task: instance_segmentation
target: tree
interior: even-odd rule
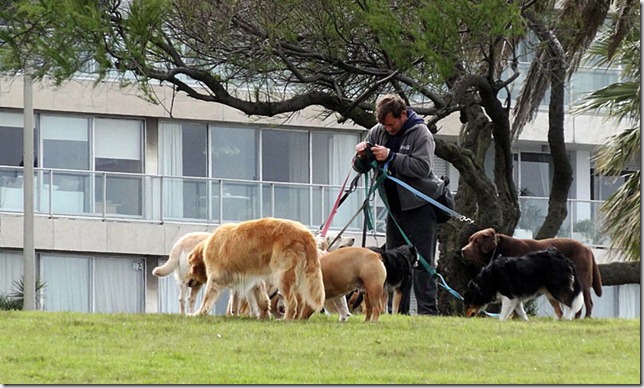
[[[50,77],[57,83],[64,82],[91,60],[99,80],[117,72],[123,85],[132,82],[126,74],[135,75],[137,84],[150,101],[156,102],[153,84],[160,83],[195,99],[228,105],[250,115],[272,116],[290,114],[310,106],[322,107],[323,114],[367,128],[375,124],[373,112],[375,98],[386,92],[400,93],[419,114],[427,116],[427,125],[438,134],[441,119],[458,112],[463,123],[462,142],[453,145],[437,139],[436,153],[460,171],[457,211],[477,221],[477,226],[450,221],[440,229],[441,257],[439,270],[454,288],[461,291],[481,266],[462,259],[460,252],[470,234],[480,227],[492,226],[504,233],[512,234],[520,216],[517,190],[512,177],[512,141],[521,125],[510,125],[511,97],[502,102],[499,94],[518,77],[516,45],[526,37],[526,23],[545,44],[536,46],[539,54],[557,59],[552,67],[535,71],[541,86],[551,84],[556,101],[551,108],[550,145],[556,155],[566,155],[563,140],[563,73],[572,71],[567,49],[574,46],[561,43],[561,37],[580,40],[594,30],[578,29],[583,13],[570,12],[570,2],[561,10],[555,10],[554,1],[462,0],[452,1],[392,0],[312,0],[256,1],[136,0],[124,5],[115,0],[92,3],[79,0],[41,0],[37,4],[24,0],[13,2],[0,13],[8,27],[0,32],[1,69],[17,72],[30,57],[36,78]],[[564,218],[569,183],[565,186],[552,185],[550,209],[558,209],[544,234],[555,234]],[[494,146],[494,177],[486,177],[483,162],[488,147]],[[570,180],[571,173],[566,159],[555,158],[557,176]],[[541,97],[520,104],[539,104]],[[537,54],[535,63],[545,63]],[[446,301],[443,310],[451,311]]]
[[[583,103],[577,107],[576,112],[583,112],[605,110],[607,117],[617,121],[625,121],[632,124],[632,127],[610,138],[607,144],[601,147],[596,156],[596,166],[599,173],[610,176],[622,175],[628,164],[636,161],[641,151],[640,116],[641,89],[640,84],[640,41],[639,8],[628,18],[619,18],[601,34],[589,51],[597,61],[595,66],[620,66],[622,70],[621,76],[623,80],[591,93],[585,98]],[[611,247],[621,253],[628,260],[639,261],[641,253],[640,235],[641,231],[640,217],[641,213],[640,180],[640,170],[625,174],[625,182],[602,206],[600,210],[605,214],[603,229],[612,239]],[[624,225],[632,226],[632,231],[624,233]]]

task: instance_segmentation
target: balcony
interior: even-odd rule
[[[297,220],[314,230],[323,225],[342,187],[334,185],[306,184],[207,178],[175,177],[152,175],[35,168],[34,210],[37,215],[61,218],[83,218],[155,223],[219,224],[271,216]],[[604,247],[610,244],[609,240],[600,230],[601,216],[598,210],[603,201],[576,200],[568,200],[568,215],[559,232],[558,237],[571,237],[590,246]],[[0,167],[0,213],[21,213],[23,209],[23,167]],[[520,197],[522,215],[515,232],[515,237],[532,238],[544,220],[547,210],[548,198]],[[331,225],[332,230],[347,227],[347,231],[357,233],[362,232],[363,214],[359,214],[347,225],[363,202],[366,194],[364,187],[358,187],[338,210]],[[375,215],[376,232],[383,236],[386,210],[377,196],[370,204],[371,214]]]

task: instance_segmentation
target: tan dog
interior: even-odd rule
[[[193,232],[186,234],[178,239],[174,244],[169,255],[169,259],[162,265],[156,267],[152,270],[152,274],[158,277],[165,277],[174,271],[174,276],[179,288],[179,301],[181,314],[192,313],[194,309],[196,298],[201,287],[201,285],[191,288],[185,285],[183,280],[188,271],[188,256],[193,249],[200,243],[212,235],[208,232]],[[186,298],[187,296],[188,308],[186,312]]]
[[[207,314],[223,289],[229,287],[247,294],[249,290],[263,280],[271,281],[280,291],[284,297],[285,319],[290,320],[298,318],[298,299],[316,309],[320,309],[324,302],[324,286],[314,236],[305,226],[296,221],[273,218],[265,218],[234,224],[226,224],[219,227],[204,244],[203,249],[194,249],[188,259],[190,269],[184,282],[189,286],[203,280],[200,267],[202,264],[206,275],[206,286],[204,299],[197,314]]]
[[[602,296],[602,282],[600,273],[591,249],[576,240],[565,238],[550,238],[541,240],[525,239],[517,239],[507,235],[498,233],[492,228],[487,228],[471,235],[468,244],[460,250],[464,257],[484,265],[490,262],[492,258],[499,255],[508,256],[522,256],[528,253],[553,247],[557,248],[563,254],[572,260],[575,265],[577,276],[581,284],[583,297],[586,310],[585,317],[591,317],[593,304],[590,291],[592,286],[597,296]],[[549,297],[549,301],[553,307],[558,318],[562,317],[561,305],[554,299]],[[581,317],[581,311],[576,313],[576,318]]]
[[[324,283],[326,303],[332,303],[340,313],[340,321],[347,321],[349,314],[345,295],[356,289],[364,291],[365,309],[365,322],[376,322],[381,312],[381,301],[384,296],[384,285],[387,274],[380,255],[367,248],[357,247],[346,247],[328,253],[320,257],[320,261]],[[308,318],[314,311],[307,305],[301,315]]]

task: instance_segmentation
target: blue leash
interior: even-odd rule
[[[401,186],[405,188],[411,192],[415,195],[437,207],[441,210],[460,221],[467,222],[473,225],[474,221],[473,220],[445,206],[439,202],[419,191],[408,184],[390,175],[384,170],[387,178],[395,182]],[[383,169],[388,167],[386,163]]]

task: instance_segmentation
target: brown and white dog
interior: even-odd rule
[[[169,255],[169,259],[162,265],[156,267],[152,270],[152,274],[158,277],[165,277],[174,271],[174,276],[179,289],[180,314],[193,313],[194,309],[196,298],[201,287],[200,285],[192,288],[184,284],[183,280],[188,271],[188,256],[195,247],[210,236],[211,232],[192,232],[184,235],[177,240],[174,244]],[[186,296],[188,305],[186,310]]]
[[[527,239],[518,239],[504,234],[498,233],[492,228],[487,228],[471,235],[468,243],[461,251],[463,257],[481,264],[485,265],[498,255],[507,256],[522,256],[528,253],[553,247],[557,248],[563,254],[572,260],[575,265],[577,276],[581,285],[586,310],[585,317],[591,317],[593,304],[590,291],[591,287],[598,296],[602,296],[602,282],[600,273],[593,254],[590,248],[575,240],[567,238],[550,238],[541,240]],[[562,318],[562,312],[560,304],[552,298],[548,298],[558,318]],[[575,318],[581,317],[581,311],[577,311]]]
[[[325,305],[332,304],[340,314],[340,322],[348,319],[349,313],[345,296],[352,291],[358,289],[364,291],[365,311],[365,322],[376,322],[381,312],[381,301],[384,295],[384,285],[387,274],[385,267],[379,254],[367,248],[357,247],[348,247],[334,250],[320,257],[320,261],[324,284],[326,301]],[[308,317],[315,311],[307,305],[302,312],[303,317]]]
[[[315,309],[321,309],[324,302],[324,287],[315,238],[305,226],[296,221],[274,218],[264,218],[233,224],[223,224],[204,242],[203,249],[194,249],[188,259],[190,269],[184,281],[186,285],[191,286],[204,280],[205,273],[205,295],[197,314],[204,315],[208,313],[224,288],[229,287],[246,295],[255,286],[262,281],[272,282],[280,291],[284,297],[285,319],[292,320],[298,317],[298,299]]]

